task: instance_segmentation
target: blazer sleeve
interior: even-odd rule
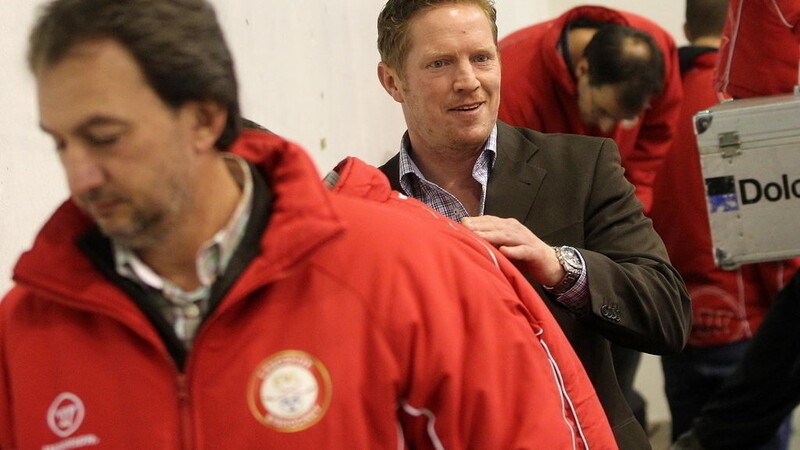
[[[585,259],[590,293],[590,312],[582,320],[589,320],[610,340],[620,345],[655,354],[677,353],[684,347],[691,328],[691,302],[682,279],[670,263],[663,243],[653,228],[651,220],[643,215],[641,205],[635,198],[632,187],[623,177],[618,152],[613,141],[607,139],[602,142],[597,158],[584,214],[584,247],[581,252]]]

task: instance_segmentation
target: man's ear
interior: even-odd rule
[[[216,101],[194,101],[187,104],[189,111],[191,123],[191,131],[195,145],[195,149],[200,151],[208,149],[214,149],[214,145],[221,135],[226,124],[228,113],[226,109]]]
[[[686,36],[687,41],[691,43],[693,40],[693,38],[689,29],[688,24],[684,23],[683,27],[683,31],[685,38]]]
[[[585,57],[581,57],[576,65],[574,69],[574,73],[576,80],[580,80],[584,77],[588,77],[589,73],[589,65],[588,61]]]
[[[395,70],[383,62],[378,63],[377,71],[378,77],[381,84],[387,92],[397,102],[402,104],[404,101],[402,81]]]

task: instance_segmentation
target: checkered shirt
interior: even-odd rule
[[[462,218],[469,216],[465,208],[457,198],[447,191],[434,183],[427,180],[410,156],[410,141],[407,132],[402,137],[399,162],[400,168],[400,184],[404,191],[409,195],[425,203],[443,215],[457,222]],[[482,152],[473,166],[472,176],[481,186],[481,197],[479,215],[483,215],[489,175],[496,155],[497,129],[495,125]]]

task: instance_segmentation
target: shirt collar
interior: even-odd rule
[[[414,196],[411,180],[414,177],[420,180],[427,180],[411,157],[410,153],[411,145],[408,131],[406,131],[401,140],[401,145],[399,155],[400,181],[401,186],[407,194]],[[495,123],[482,152],[478,158],[473,169],[473,176],[479,175],[475,173],[482,164],[488,169],[486,176],[487,180],[475,179],[485,186],[488,181],[488,173],[490,173],[497,153],[497,124]]]

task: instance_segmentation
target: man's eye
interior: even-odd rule
[[[438,60],[433,62],[430,64],[430,67],[435,68],[440,68],[445,66],[445,62],[442,60]]]
[[[486,55],[479,55],[474,58],[474,60],[477,62],[487,62],[489,59],[490,58]]]
[[[119,135],[103,135],[101,136],[88,136],[87,140],[91,145],[98,146],[107,146],[112,145],[118,141]]]

